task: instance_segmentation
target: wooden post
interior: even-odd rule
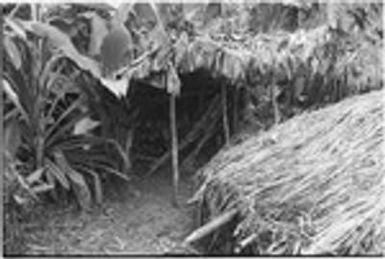
[[[276,125],[281,121],[281,117],[279,109],[279,105],[277,100],[278,98],[279,88],[276,83],[276,80],[274,72],[272,75],[272,82],[270,86],[270,90],[271,96],[272,104],[274,111],[274,124]]]
[[[238,115],[239,91],[238,87],[236,86],[234,90],[233,99],[233,119],[232,123],[233,129],[233,134],[236,134],[238,130]]]
[[[227,111],[227,86],[226,84],[222,84],[221,87],[222,106],[223,122],[223,127],[225,138],[225,142],[227,147],[230,143],[230,136],[229,123]]]
[[[280,115],[278,106],[276,93],[277,91],[277,87],[274,83],[272,86],[271,84],[271,92],[272,104],[274,111],[274,123],[275,125],[279,123],[280,119]]]
[[[172,160],[173,182],[173,194],[172,201],[174,206],[178,207],[178,195],[179,175],[178,154],[178,137],[176,123],[176,106],[175,102],[176,102],[175,98],[176,100],[175,94],[171,93],[170,98],[170,110],[169,108],[170,116],[170,124],[171,136]]]

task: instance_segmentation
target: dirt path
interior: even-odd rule
[[[28,249],[26,254],[49,254],[53,255],[68,254],[85,255],[108,254],[146,254],[183,253],[179,244],[192,228],[192,210],[184,204],[192,193],[191,180],[185,179],[181,182],[180,198],[181,204],[180,208],[173,207],[171,203],[171,195],[172,191],[169,177],[158,175],[151,179],[137,183],[134,188],[130,185],[122,185],[119,191],[103,205],[101,209],[88,214],[58,211],[53,213],[39,224],[29,226],[28,235],[26,239]]]

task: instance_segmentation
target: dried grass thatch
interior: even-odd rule
[[[239,213],[233,234],[241,252],[259,254],[385,254],[385,178],[382,149],[383,139],[383,91],[375,91],[364,95],[353,97],[321,110],[303,114],[275,127],[269,131],[250,137],[245,141],[219,153],[199,172],[203,179],[203,183],[194,198],[205,205],[199,208],[211,217],[236,209]]]
[[[326,93],[331,91],[327,85],[332,85],[332,88],[340,88],[347,93],[356,93],[373,89],[380,88],[382,65],[380,57],[381,47],[368,44],[364,41],[356,46],[336,33],[332,31],[326,26],[321,26],[310,30],[298,30],[294,32],[278,32],[274,34],[259,34],[254,37],[248,37],[238,40],[224,39],[209,37],[199,37],[184,47],[179,48],[179,57],[178,70],[191,72],[202,68],[211,72],[214,77],[226,78],[234,85],[239,83],[248,85],[252,87],[263,83],[262,77],[268,78],[272,76],[278,80],[289,80],[301,76],[307,76],[310,87],[318,88],[322,87]],[[319,77],[325,77],[323,86],[309,80],[318,76],[314,81],[320,81]],[[333,84],[338,81],[338,85]]]

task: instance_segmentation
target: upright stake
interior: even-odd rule
[[[179,176],[178,155],[178,139],[176,123],[176,112],[175,95],[171,92],[170,99],[170,110],[169,108],[170,116],[170,127],[171,133],[172,139],[171,137],[172,153],[172,160],[173,180],[173,202],[174,206],[178,207],[178,194]]]
[[[274,110],[274,123],[275,125],[279,123],[281,119],[279,108],[279,105],[277,100],[279,91],[279,89],[276,83],[276,81],[275,74],[272,74],[272,82],[270,86],[271,94],[272,105]]]
[[[226,146],[228,146],[230,142],[230,134],[228,118],[227,109],[227,86],[226,84],[222,84],[221,89],[222,111],[223,117],[223,127],[224,131],[225,139]]]
[[[281,119],[279,108],[278,101],[277,102],[278,92],[279,90],[277,85],[276,84],[272,84],[271,87],[271,93],[272,103],[274,111],[274,123],[275,125],[279,123]]]
[[[238,113],[239,91],[238,87],[235,87],[233,97],[233,130],[233,134],[236,134],[238,129]]]

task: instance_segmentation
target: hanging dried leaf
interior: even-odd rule
[[[173,50],[171,45],[167,43],[167,44],[162,45],[159,50],[160,51],[157,51],[155,56],[153,60],[152,61],[152,65],[150,69],[155,72],[158,72],[163,71],[169,61],[173,53]]]
[[[244,64],[245,60],[247,63],[247,58],[242,59],[242,56],[236,56],[238,57],[234,58],[234,63],[231,65],[233,66],[232,71],[232,83],[235,84],[237,83],[235,82],[243,81],[245,78],[244,68]]]
[[[211,69],[215,61],[218,48],[219,47],[215,44],[209,41],[196,41],[198,42],[194,42],[192,47],[190,51],[191,53],[190,58],[191,58],[190,62],[193,69],[194,70],[196,70],[200,68]]]
[[[174,67],[172,64],[169,64],[169,68],[167,72],[167,92],[174,95],[179,95],[180,93],[181,83],[178,75]]]
[[[243,66],[242,61],[238,56],[225,52],[223,55],[222,62],[221,73],[231,80],[233,84],[237,81],[242,80],[243,80],[244,76]]]
[[[183,31],[180,35],[177,41],[175,42],[174,47],[176,53],[175,60],[176,64],[179,64],[185,55],[186,54],[189,42],[188,35],[187,33]]]
[[[220,49],[219,48],[215,54],[215,55],[211,70],[213,71],[213,76],[216,77],[220,77],[222,73],[221,69],[223,65],[223,59],[224,55],[225,55],[223,50]]]
[[[184,60],[181,65],[178,66],[182,69],[181,70],[188,72],[193,72],[195,69],[195,61],[194,48],[194,44],[189,44],[188,48],[187,46],[187,51],[186,56]]]
[[[167,33],[162,25],[159,25],[153,29],[149,34],[150,45],[152,46],[152,49],[166,48],[170,47],[171,43],[171,42]]]

